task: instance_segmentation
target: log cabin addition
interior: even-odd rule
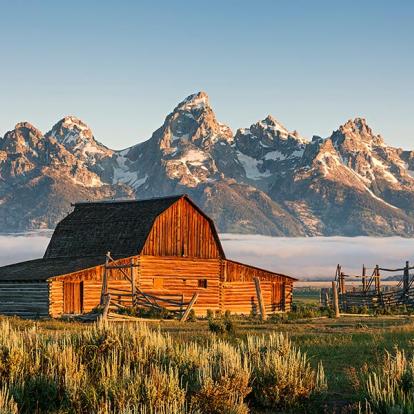
[[[184,303],[197,295],[193,308],[198,316],[206,315],[208,309],[243,314],[260,311],[268,313],[289,311],[292,303],[292,290],[294,278],[227,259],[213,222],[187,195],[176,196],[134,201],[109,201],[76,203],[73,211],[57,225],[43,258],[0,267],[0,313],[30,318],[41,317],[60,317],[64,315],[88,313],[100,304],[104,285],[112,298],[121,300],[134,289],[156,297],[179,297]],[[110,265],[106,253],[110,251]]]

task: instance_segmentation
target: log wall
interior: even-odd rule
[[[186,199],[182,198],[161,214],[156,220],[149,235],[142,251],[142,255],[211,258],[220,258],[220,253],[219,242],[209,221],[193,206]]]
[[[208,309],[248,314],[252,312],[257,312],[257,300],[254,282],[255,276],[260,279],[266,309],[268,313],[290,310],[292,286],[292,279],[239,263],[223,259],[218,259],[158,256],[146,256],[132,256],[133,263],[140,266],[123,269],[130,276],[133,271],[137,288],[146,293],[156,296],[166,297],[173,295],[181,296],[186,303],[190,300],[194,293],[198,292],[199,296],[197,301],[193,308],[197,315],[205,315]],[[50,315],[55,317],[63,314],[63,281],[83,281],[84,290],[83,295],[83,312],[89,312],[99,304],[104,270],[104,265],[52,279],[50,283]],[[108,270],[108,290],[116,300],[116,292],[125,291],[131,291],[131,285],[119,269]],[[131,264],[131,258],[116,260],[116,265],[127,265]]]
[[[34,281],[32,282],[0,282],[0,314],[9,315],[15,315],[28,318],[48,317],[48,282]]]
[[[63,281],[83,281],[83,312],[86,313],[99,306],[102,286],[102,279],[104,271],[104,264],[96,267],[65,275],[52,279],[49,283],[50,287],[49,290],[50,294],[49,299],[50,303],[49,308],[49,312],[50,316],[55,317],[62,315],[64,313],[63,292]],[[118,269],[108,269],[108,289],[121,289],[130,291],[131,287],[130,283]],[[131,258],[117,260],[116,264],[120,265],[125,264],[130,264]],[[123,269],[130,276],[131,269]],[[137,268],[132,268],[134,273],[137,278]],[[138,258],[133,258],[134,264]]]
[[[263,294],[266,310],[268,313],[284,311],[289,311],[291,307],[293,280],[285,276],[266,271],[258,268],[229,260],[225,260],[223,267],[223,309],[238,313],[248,313],[252,312],[257,313],[258,308],[254,280],[255,277],[259,278]]]
[[[216,259],[183,258],[175,257],[141,256],[140,263],[139,288],[146,293],[161,296],[169,294],[184,295],[184,301],[189,301],[195,292],[199,293],[198,299],[193,308],[197,315],[205,315],[207,309],[216,310],[220,308],[219,298],[220,294],[220,260]]]

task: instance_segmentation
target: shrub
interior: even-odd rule
[[[225,319],[209,319],[208,324],[210,332],[217,334],[223,335],[224,334],[234,335],[235,333],[235,325],[231,319],[223,318]]]
[[[322,365],[317,371],[312,369],[305,355],[295,348],[285,336],[273,334],[268,337],[248,337],[247,342],[229,341],[212,334],[204,342],[173,340],[169,335],[153,329],[142,323],[111,325],[103,322],[83,327],[81,331],[65,331],[45,334],[33,329],[12,329],[8,323],[0,320],[0,385],[0,413],[9,414],[39,412],[73,413],[174,414],[189,412],[194,414],[223,413],[244,414],[248,412],[246,400],[271,408],[290,407],[322,391],[325,385]],[[213,326],[220,326],[219,331],[223,333],[231,333],[234,328],[233,321],[228,317],[208,321]]]
[[[272,334],[268,337],[248,337],[245,352],[252,365],[252,383],[254,400],[263,407],[275,409],[281,409],[294,406],[312,396],[320,394],[327,388],[323,365],[319,363],[317,371],[312,368],[306,355],[292,345],[291,341],[281,333],[277,334]]]
[[[245,395],[247,395],[250,389],[248,387],[246,382],[243,377],[239,377],[223,377],[216,381],[209,378],[205,380],[201,390],[196,393],[192,399],[192,408],[204,414],[216,414],[220,413],[227,414],[247,414],[249,411],[247,405],[243,402]],[[236,397],[234,395],[235,391],[242,396]]]
[[[363,390],[366,398],[373,412],[380,414],[397,413],[406,414],[414,412],[414,358],[408,359],[403,351],[397,349],[394,355],[387,353],[381,366],[376,370],[369,373],[366,377]]]
[[[174,407],[177,409],[184,407],[185,397],[185,391],[181,389],[179,383],[178,370],[170,368],[167,370],[163,370],[156,366],[152,366],[147,374],[144,378],[141,391],[142,397],[141,404],[147,407],[151,407],[156,410],[165,409],[169,407]]]
[[[209,320],[208,324],[210,332],[217,334],[223,334],[226,332],[226,328],[224,323],[222,320],[218,320],[210,319]]]
[[[18,407],[13,398],[10,394],[8,387],[4,384],[0,389],[0,413],[3,414],[18,414]]]
[[[214,319],[214,314],[213,310],[209,309],[207,309],[206,315],[207,319]]]
[[[291,320],[302,319],[313,318],[317,317],[322,316],[322,314],[321,310],[317,305],[305,304],[293,304],[292,307],[292,311],[288,314],[288,318]]]
[[[190,322],[194,322],[196,321],[196,317],[195,310],[193,309],[191,309],[188,315],[187,321]]]
[[[239,348],[234,347],[223,341],[219,340],[213,340],[209,345],[206,363],[200,371],[200,381],[201,387],[194,395],[191,400],[192,408],[199,412],[207,414],[227,413],[230,414],[244,414],[248,412],[247,406],[244,402],[245,397],[250,393],[251,389],[249,386],[250,372],[247,361],[242,356]]]

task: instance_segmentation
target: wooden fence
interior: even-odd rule
[[[408,308],[414,308],[414,275],[410,275],[410,270],[414,269],[414,267],[410,267],[408,260],[404,267],[395,269],[386,268],[376,265],[372,270],[371,275],[367,275],[367,268],[363,266],[361,275],[350,275],[342,271],[342,267],[339,264],[336,269],[334,286],[338,293],[338,301],[341,312],[349,312],[363,308],[370,310],[398,306],[405,306]],[[401,273],[396,285],[392,287],[382,285],[381,277],[383,272],[390,273]],[[333,307],[333,289],[322,288],[321,291],[320,303],[324,306]],[[360,281],[361,285],[352,287],[352,290],[347,289],[346,281]]]

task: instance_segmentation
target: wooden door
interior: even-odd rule
[[[275,311],[279,311],[284,310],[283,295],[283,285],[277,282],[273,282],[272,285],[271,298],[272,306],[272,310]]]
[[[63,286],[64,308],[64,314],[81,314],[83,311],[83,282],[64,282]]]

